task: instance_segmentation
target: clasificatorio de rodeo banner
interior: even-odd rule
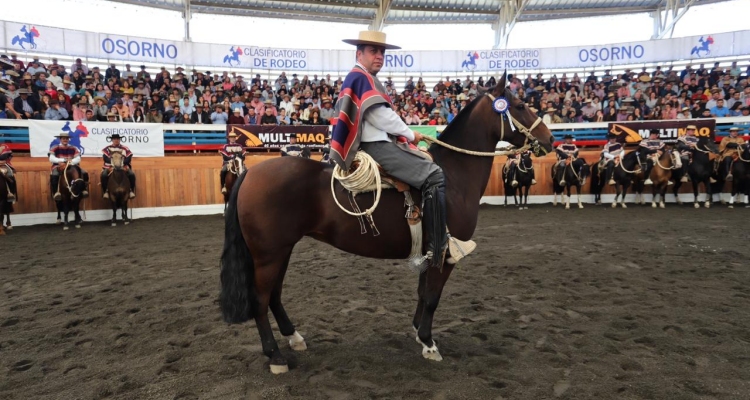
[[[29,120],[30,156],[35,157],[48,157],[50,148],[60,143],[56,136],[67,132],[71,138],[69,144],[79,149],[82,157],[102,157],[102,150],[111,143],[110,135],[117,134],[122,135],[121,144],[126,146],[131,150],[135,157],[164,157],[164,137],[162,124],[97,122],[83,121],[51,121]]]
[[[660,129],[660,134],[659,138],[666,143],[675,143],[680,136],[684,136],[688,125],[696,125],[696,136],[701,137],[707,137],[713,140],[715,136],[716,119],[683,119],[681,120],[643,121],[634,121],[612,122],[608,123],[608,132],[617,135],[618,142],[629,144],[637,144],[642,140],[648,138],[651,129]]]
[[[215,68],[242,68],[263,71],[340,72],[349,71],[354,65],[355,50],[292,49],[252,46],[240,43],[228,44],[214,44],[176,41],[64,29],[35,24],[31,21],[18,22],[0,21],[0,42],[8,52],[30,52],[125,61],[133,63],[141,61],[171,65],[200,66]],[[739,56],[750,54],[750,30],[668,39],[583,46],[517,49],[468,49],[437,51],[389,51],[385,54],[382,72],[418,73],[422,72],[477,71],[493,72],[583,67],[599,67],[683,60],[698,60],[711,57]],[[395,36],[392,41],[399,42]]]

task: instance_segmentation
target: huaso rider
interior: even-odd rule
[[[349,171],[358,149],[371,156],[387,173],[421,191],[422,195],[427,251],[430,256],[425,266],[442,267],[447,245],[447,236],[444,175],[442,169],[434,162],[409,147],[407,141],[417,145],[422,139],[422,135],[409,129],[392,108],[392,103],[383,85],[376,76],[383,66],[385,50],[401,48],[387,43],[385,33],[376,31],[360,31],[358,39],[346,39],[345,43],[356,45],[356,64],[344,80],[337,104],[338,118],[332,132],[330,157],[343,171]]]

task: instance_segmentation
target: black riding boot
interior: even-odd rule
[[[650,175],[654,165],[652,161],[650,160],[651,159],[647,160],[644,172],[644,185],[650,185],[653,183],[650,179]]]
[[[85,198],[89,196],[89,190],[88,192],[89,184],[89,176],[88,172],[82,172],[82,178],[84,182],[84,188],[82,192],[82,197]]]
[[[6,176],[6,180],[10,193],[9,192],[8,197],[7,201],[11,203],[14,203],[17,199],[17,188],[15,179],[8,179]],[[1,220],[0,223],[2,222]]]
[[[727,181],[731,181],[733,180],[733,176],[731,172],[732,162],[733,160],[731,156],[728,156],[723,159],[723,164],[724,170],[722,174],[725,174],[725,180]]]
[[[610,162],[606,164],[605,171],[605,182],[610,185],[614,184],[613,177],[614,166],[614,162]]]
[[[226,170],[221,170],[220,175],[220,180],[222,193],[225,193],[226,191],[225,184],[226,176],[228,171]]]
[[[100,179],[103,196],[105,199],[109,197],[108,190],[108,184],[109,174],[105,173],[100,175]]]
[[[130,183],[131,189],[131,193],[135,194],[136,182],[136,177],[134,173],[131,173],[127,175]],[[131,198],[134,197],[133,195]]]
[[[445,192],[444,177],[442,171],[437,171],[430,176],[425,183],[422,189],[423,217],[423,222],[425,223],[426,249],[431,256],[428,266],[439,268],[442,266],[447,245],[446,207],[445,202]]]
[[[50,184],[50,192],[52,196],[56,201],[57,201],[61,200],[59,198],[55,199],[55,194],[58,194],[60,176],[58,175],[51,175]]]
[[[518,183],[516,179],[517,169],[517,165],[514,163],[510,165],[509,177],[511,184],[511,186],[515,188],[516,187],[518,186]]]

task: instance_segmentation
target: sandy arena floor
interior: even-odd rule
[[[424,360],[410,325],[416,302],[416,278],[403,263],[359,258],[306,238],[295,249],[284,289],[285,308],[308,344],[308,352],[294,354],[282,339],[280,345],[290,359],[291,372],[277,377],[268,372],[254,323],[230,327],[222,322],[218,306],[218,259],[223,241],[223,220],[220,216],[146,219],[112,229],[107,223],[85,223],[82,229],[64,233],[57,225],[17,228],[0,239],[0,399],[352,399],[375,398],[404,399],[750,399],[750,249],[749,210],[718,207],[708,210],[670,205],[665,211],[633,206],[626,210],[592,206],[568,211],[546,205],[523,211],[483,206],[475,239],[480,247],[451,276],[436,314],[435,337],[445,361],[438,363]]]

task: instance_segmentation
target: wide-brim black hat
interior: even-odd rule
[[[109,137],[110,140],[115,139],[120,139],[124,138],[120,135],[116,133],[110,136]]]

